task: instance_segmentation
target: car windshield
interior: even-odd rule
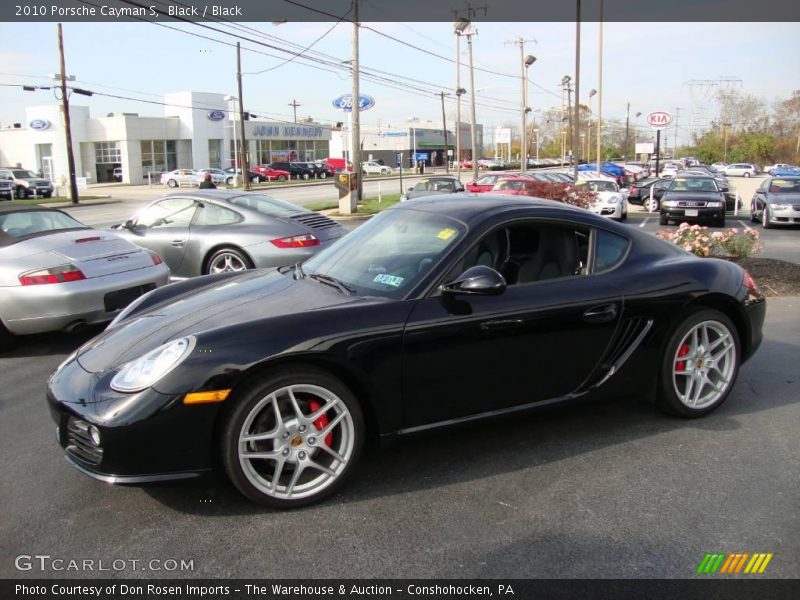
[[[507,189],[512,190],[522,190],[526,188],[528,182],[515,180],[505,180],[498,182],[495,186],[494,190],[503,190]]]
[[[769,186],[769,193],[800,193],[800,178],[795,179],[772,179]]]
[[[327,249],[322,251],[304,263],[302,268],[306,275],[322,275],[339,281],[359,294],[397,299],[404,297],[432,268],[450,247],[466,233],[466,227],[457,220],[441,215],[404,208],[400,209],[391,209],[381,213]]]
[[[7,213],[0,213],[0,231],[13,238],[19,238],[34,234],[64,230],[88,227],[64,213],[52,211],[38,211],[32,210]]]
[[[590,181],[586,183],[592,191],[601,192],[613,192],[617,191],[615,183],[611,181]]]
[[[710,178],[696,177],[698,178],[688,177],[681,177],[673,180],[673,182],[669,189],[672,192],[717,192],[718,190],[715,181]]]
[[[28,170],[13,170],[14,177],[19,179],[32,178],[38,177],[32,172]]]
[[[302,212],[309,212],[308,210],[298,205],[276,199],[270,196],[255,194],[249,194],[235,197],[228,200],[233,204],[252,209],[262,214],[274,217],[290,216]]]

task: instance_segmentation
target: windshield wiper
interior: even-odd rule
[[[338,288],[343,293],[346,295],[356,294],[356,290],[348,286],[339,280],[328,275],[316,273],[312,273],[308,275],[308,277],[325,284],[331,285]]]

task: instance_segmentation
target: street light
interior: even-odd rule
[[[464,36],[467,38],[469,63],[470,85],[472,92],[470,95],[471,122],[470,127],[471,131],[472,161],[472,166],[474,179],[478,180],[478,163],[476,137],[476,122],[474,72],[472,42],[472,36],[477,34],[477,30],[472,25],[468,19],[461,18],[454,23],[454,31],[457,36]]]
[[[412,147],[411,166],[414,167],[416,166],[416,159],[417,155],[416,146],[416,129],[415,125],[419,120],[419,118],[415,116],[409,117],[407,121],[412,124]]]
[[[536,158],[538,164],[539,156],[539,129],[537,128],[533,130],[536,136]]]
[[[521,143],[520,153],[521,163],[521,171],[524,173],[527,169],[527,158],[528,154],[527,147],[527,113],[531,110],[528,106],[527,98],[528,76],[528,69],[537,59],[532,55],[528,55],[523,58],[522,63],[522,120]],[[523,48],[520,44],[520,52],[523,53]]]
[[[587,164],[592,161],[590,156],[591,150],[591,119],[594,113],[592,106],[592,99],[597,93],[597,89],[591,89],[589,92],[589,106],[590,114],[588,126],[588,138],[589,140],[588,145]]]
[[[236,130],[236,124],[234,119],[232,119],[232,123],[234,147],[234,156],[233,160],[234,164],[234,174],[232,183],[233,187],[238,187],[239,183],[238,166],[238,148]],[[233,111],[229,114],[236,115],[236,103],[238,98],[230,95],[226,95],[223,101],[229,102],[233,101]]]

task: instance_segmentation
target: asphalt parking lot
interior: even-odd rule
[[[85,577],[89,576],[309,578],[313,577],[562,578],[692,577],[705,552],[772,552],[769,577],[797,577],[800,560],[798,473],[800,466],[800,380],[797,376],[800,298],[770,299],[763,347],[743,368],[731,396],[721,408],[702,420],[687,421],[663,416],[645,401],[621,399],[603,404],[562,406],[509,419],[406,439],[389,449],[371,449],[344,491],[321,505],[290,512],[275,512],[248,504],[223,480],[145,488],[115,487],[89,480],[64,463],[44,401],[47,376],[87,336],[58,334],[35,336],[0,360],[0,432],[5,446],[0,488],[3,516],[0,522],[0,577]],[[121,572],[17,571],[14,557],[40,554],[62,559],[123,560],[126,566]],[[192,571],[143,571],[141,565],[152,560],[192,561]],[[569,348],[559,349],[568,361]]]
[[[766,576],[796,579],[800,562],[800,438],[800,378],[796,375],[800,341],[800,298],[771,298],[769,302],[764,345],[744,367],[726,404],[704,419],[689,421],[663,416],[645,399],[619,399],[605,403],[564,405],[508,419],[408,438],[387,449],[371,448],[346,488],[324,504],[290,512],[276,512],[249,504],[223,479],[140,488],[115,487],[90,480],[65,464],[44,399],[47,376],[76,347],[95,333],[34,335],[0,360],[0,431],[5,447],[0,489],[3,517],[0,521],[0,578],[120,576],[132,577],[357,578],[367,577],[504,578],[691,578],[706,552],[774,552]],[[111,572],[19,571],[14,557],[37,554],[66,559],[123,560],[126,568]],[[798,230],[769,230],[764,242],[785,257],[796,251]],[[141,570],[150,561],[192,561],[192,571]],[[629,225],[655,231],[659,225],[646,213],[632,207]],[[568,361],[570,348],[558,348]]]

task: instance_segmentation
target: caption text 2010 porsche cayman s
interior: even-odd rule
[[[450,197],[422,198],[388,209],[300,266],[196,278],[155,290],[131,304],[107,329],[68,358],[50,378],[48,400],[67,459],[85,474],[104,481],[135,483],[196,476],[220,463],[236,487],[253,501],[277,507],[305,505],[333,493],[352,471],[368,434],[383,438],[511,412],[578,397],[655,394],[664,410],[687,417],[702,416],[719,406],[732,390],[739,367],[760,345],[766,304],[749,275],[736,264],[716,259],[700,259],[652,236],[563,204],[508,196],[455,194]]]

